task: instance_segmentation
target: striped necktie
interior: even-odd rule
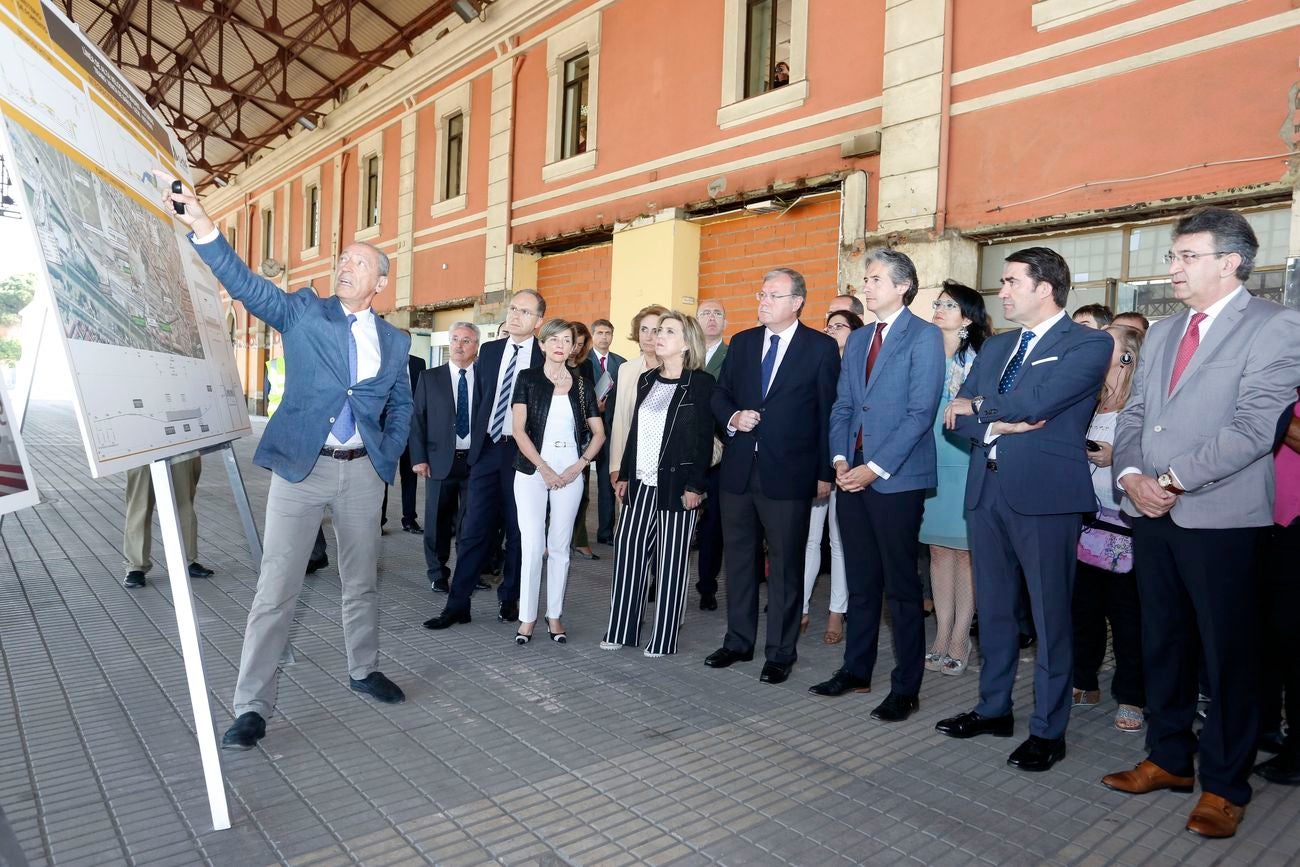
[[[511,344],[512,354],[508,362],[505,373],[499,390],[489,431],[490,440],[495,441],[501,437],[506,414],[509,410],[511,394],[513,389],[518,353],[520,345],[512,342]]]

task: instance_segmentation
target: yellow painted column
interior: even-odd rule
[[[685,313],[694,314],[697,302],[699,270],[700,226],[683,219],[675,209],[615,227],[612,252],[610,298],[611,319],[615,327],[614,351],[631,359],[640,353],[635,342],[628,339],[632,318],[643,307],[656,303]]]

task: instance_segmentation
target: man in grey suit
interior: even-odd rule
[[[1197,751],[1202,794],[1185,827],[1205,837],[1232,837],[1252,793],[1249,782],[1258,727],[1255,630],[1258,608],[1254,584],[1254,557],[1263,529],[1271,524],[1274,487],[1273,450],[1277,420],[1300,384],[1300,314],[1251,295],[1242,283],[1250,276],[1258,243],[1248,221],[1237,212],[1202,207],[1177,222],[1167,259],[1174,295],[1190,309],[1151,326],[1128,401],[1117,422],[1113,453],[1117,482],[1127,495],[1122,507],[1133,519],[1135,570],[1141,602],[1148,717],[1147,757],[1133,770],[1107,775],[1102,783],[1123,792],[1141,794],[1161,789],[1191,791]],[[1199,739],[1193,732],[1201,656],[1212,702]]]

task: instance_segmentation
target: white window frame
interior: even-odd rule
[[[383,203],[383,176],[384,168],[383,145],[383,132],[382,130],[361,141],[358,147],[357,186],[358,193],[356,209],[357,215],[356,228],[354,240],[368,240],[378,236],[381,230]],[[375,207],[377,218],[373,226],[365,227],[367,182],[366,171],[368,162],[371,157],[378,157],[378,172]]]
[[[258,199],[259,234],[256,240],[256,248],[259,258],[255,263],[250,263],[254,270],[260,271],[260,266],[266,259],[274,258],[275,238],[274,232],[277,218],[276,213],[274,192],[270,192]],[[266,216],[269,211],[271,218],[270,251],[266,250],[267,228]]]
[[[318,166],[301,177],[301,194],[303,221],[302,227],[303,231],[300,241],[303,245],[299,256],[305,260],[318,257],[320,252],[321,228],[320,223],[321,216],[320,209],[323,204],[323,198],[321,194],[321,168]],[[308,224],[312,217],[311,213],[309,192],[312,187],[316,187],[318,199],[318,205],[316,217],[316,245],[307,248],[308,236],[307,232]]]
[[[472,80],[467,82],[436,101],[437,120],[435,130],[435,202],[430,209],[430,216],[437,217],[465,209],[467,204],[470,128],[472,93]],[[462,114],[461,161],[460,169],[461,185],[461,194],[446,199],[442,198],[447,165],[446,122],[457,113]]]
[[[746,0],[724,0],[724,37],[722,57],[722,86],[721,103],[716,119],[719,128],[726,129],[763,117],[803,105],[808,96],[807,58],[809,0],[791,0],[790,66],[790,84],[749,98],[745,98],[745,78]]]
[[[598,11],[585,17],[549,38],[547,44],[548,103],[547,126],[547,159],[542,169],[542,179],[546,182],[594,169],[597,159],[601,15]],[[565,159],[560,158],[562,144],[563,70],[566,62],[585,52],[589,56],[587,132],[587,148],[585,152]]]
[[[1136,2],[1136,0],[1035,0],[1031,8],[1031,22],[1036,29],[1041,32],[1055,27],[1073,23],[1091,16],[1113,10]]]

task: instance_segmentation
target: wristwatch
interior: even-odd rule
[[[979,413],[984,402],[985,398],[982,396],[977,396],[971,399],[971,405],[975,414]]]
[[[1156,480],[1159,486],[1168,492],[1177,495],[1185,493],[1184,489],[1181,489],[1176,483],[1171,469],[1167,469],[1165,472],[1160,474]]]

